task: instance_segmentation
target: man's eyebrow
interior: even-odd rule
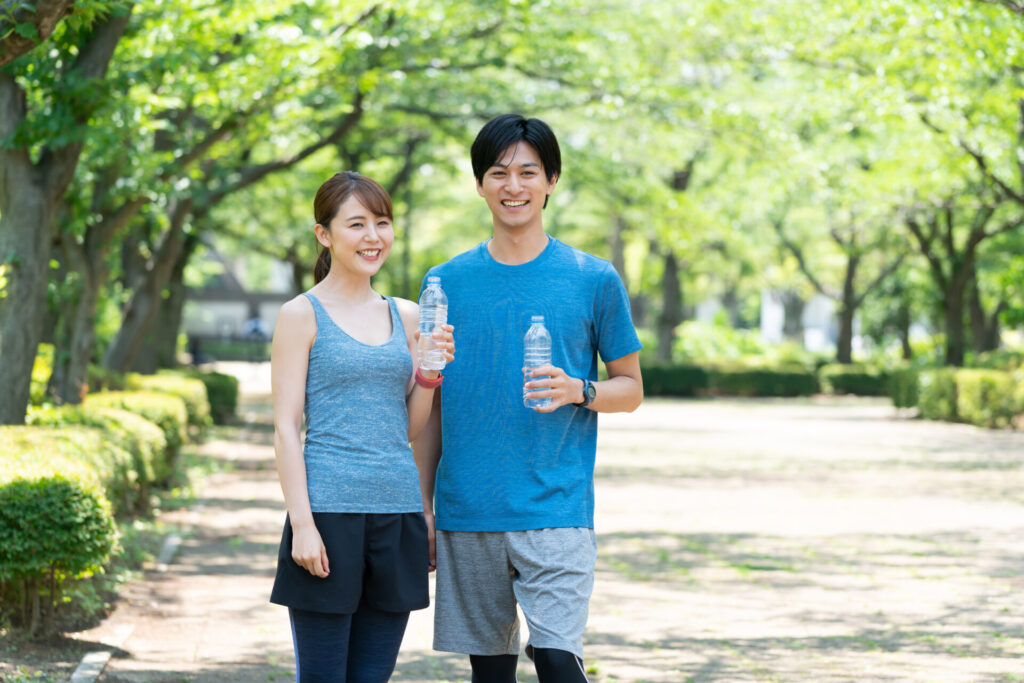
[[[529,161],[518,163],[519,167],[540,167],[540,164],[535,162]],[[491,166],[491,168],[497,167],[502,168],[508,168],[509,164],[502,163],[499,161],[495,161]]]

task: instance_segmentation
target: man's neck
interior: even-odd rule
[[[492,239],[487,244],[488,251],[494,260],[505,265],[520,265],[531,261],[539,256],[548,245],[548,236],[544,233],[542,225],[536,228],[517,233],[499,229],[495,229]]]

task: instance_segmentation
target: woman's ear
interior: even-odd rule
[[[330,230],[322,224],[317,223],[314,228],[315,235],[319,243],[329,250],[331,246]]]

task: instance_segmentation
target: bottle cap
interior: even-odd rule
[[[535,323],[540,322],[544,322],[544,316],[542,315],[535,315],[531,316],[531,322]]]
[[[433,284],[440,284],[441,280],[442,279],[438,276],[429,276],[427,279],[428,285]]]

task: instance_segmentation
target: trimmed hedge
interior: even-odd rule
[[[224,424],[236,414],[239,392],[239,382],[235,376],[213,371],[194,371],[188,374],[204,383],[209,403],[211,416],[215,424]]]
[[[813,372],[802,368],[754,368],[738,366],[704,366],[693,364],[648,364],[641,367],[645,394],[651,396],[736,396],[759,397],[786,397],[811,395],[817,391],[817,381]]]
[[[1017,405],[1015,394],[1015,378],[1011,373],[994,370],[974,369],[963,369],[955,372],[957,416],[964,421],[980,426],[992,428],[999,428],[1008,426],[1016,415],[1024,412],[1024,405]]]
[[[899,408],[912,408],[917,407],[919,399],[919,371],[911,367],[902,367],[891,371],[889,378],[889,394],[893,401],[894,407]]]
[[[958,417],[957,404],[956,368],[943,368],[923,371],[919,374],[919,391],[918,406],[921,416],[927,419],[956,421]]]
[[[705,393],[709,386],[709,372],[704,368],[697,365],[687,365],[651,364],[641,368],[645,394],[653,396],[671,396],[692,397]]]
[[[889,378],[888,373],[858,364],[827,364],[820,368],[818,376],[823,391],[830,394],[849,394],[863,396],[886,396],[889,392]]]
[[[176,395],[147,391],[125,391],[123,392],[104,392],[87,395],[83,405],[86,409],[111,408],[122,409],[142,416],[159,427],[164,434],[166,445],[165,467],[163,472],[158,473],[158,481],[163,484],[173,471],[176,460],[182,445],[186,440],[186,429],[188,414],[185,401]]]
[[[0,594],[4,611],[32,633],[38,630],[42,599],[46,598],[45,625],[52,629],[54,611],[64,581],[99,569],[107,560],[117,538],[109,501],[103,494],[102,478],[95,468],[97,452],[102,452],[102,436],[94,430],[86,428],[58,429],[19,426],[0,428]]]
[[[168,394],[180,397],[186,404],[188,425],[203,429],[211,424],[210,411],[210,405],[207,396],[206,386],[201,380],[173,372],[162,372],[155,375],[143,375],[136,373],[131,373],[126,376],[126,390],[131,391],[148,391]]]
[[[40,426],[82,425],[102,430],[105,437],[130,454],[132,458],[131,466],[133,473],[132,479],[138,492],[127,509],[142,511],[148,506],[149,493],[153,484],[170,478],[166,438],[158,426],[139,415],[122,409],[87,406],[65,406],[57,407],[48,406],[32,408],[28,412],[25,424]],[[118,496],[111,491],[112,500]]]
[[[817,392],[817,380],[814,373],[808,370],[794,369],[720,368],[714,368],[709,371],[709,394],[718,395],[761,397],[791,397],[812,395]]]

